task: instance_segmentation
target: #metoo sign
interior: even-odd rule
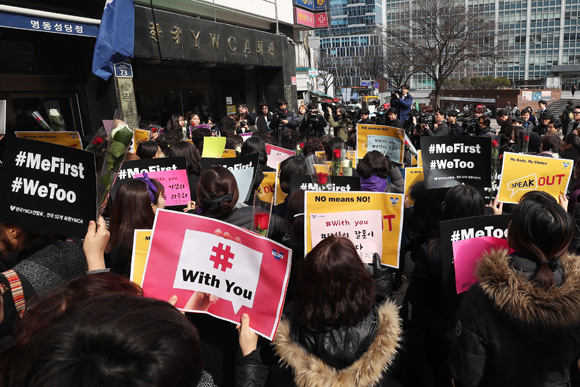
[[[44,142],[7,137],[2,168],[0,170],[0,198],[0,221],[35,230],[54,232],[67,236],[84,237],[89,221],[97,216],[97,192],[94,154],[77,149]]]
[[[268,339],[273,340],[280,319],[291,266],[291,250],[277,243],[241,228],[216,220],[194,215],[158,209],[153,230],[149,252],[145,265],[142,287],[146,296],[167,300],[174,294],[178,297],[176,307],[189,312],[205,313],[238,324],[243,313],[249,313],[251,320],[251,328]]]

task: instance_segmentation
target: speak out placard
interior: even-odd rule
[[[397,268],[399,264],[399,258],[403,212],[404,207],[402,194],[396,194],[372,192],[351,192],[305,191],[305,198],[306,207],[305,214],[306,225],[305,230],[305,256],[314,246],[314,241],[319,238],[313,234],[328,236],[333,235],[343,236],[349,238],[355,246],[365,240],[364,235],[380,233],[382,240],[381,260],[383,264]],[[359,214],[353,214],[354,218],[344,219],[346,227],[346,222],[363,221],[357,230],[360,234],[343,229],[336,231],[339,219],[329,219],[329,225],[325,223],[313,226],[311,219],[320,215],[342,213],[346,210],[350,212],[359,212]],[[364,223],[366,212],[375,210],[381,212],[381,228],[376,227],[370,223]],[[360,225],[352,223],[355,227]]]
[[[276,183],[277,179],[276,172],[264,172],[264,178],[262,182],[256,191],[256,194],[260,200],[265,201],[263,202],[271,203],[274,197],[276,188]]]
[[[505,152],[503,156],[503,165],[498,198],[499,201],[509,203],[518,203],[523,195],[528,192],[535,190],[547,192],[557,200],[559,195],[566,192],[572,172],[574,164],[574,160],[560,159],[556,159],[548,157],[526,155],[517,153]]]
[[[173,295],[178,296],[177,307],[185,311],[204,313],[238,324],[243,313],[251,315],[251,328],[272,341],[281,315],[291,265],[291,251],[282,245],[243,229],[221,221],[199,216],[163,210],[158,210],[156,217],[143,279],[143,291],[146,296],[167,300]],[[214,303],[209,302],[208,294],[219,297],[218,301]],[[231,235],[231,240],[220,236],[227,232]]]
[[[201,163],[201,169],[202,173],[211,166],[216,165],[222,166],[230,171],[235,177],[239,192],[239,201],[243,202],[247,201],[250,196],[259,159],[259,153],[233,158],[202,158]]]
[[[409,202],[412,207],[414,204],[414,199],[410,195],[411,187],[416,183],[424,180],[423,167],[406,167],[405,170],[405,195],[408,195]]]
[[[323,190],[347,192],[356,191],[361,191],[360,178],[351,176],[331,176],[331,184],[327,185]],[[307,175],[296,175],[291,177],[291,193],[298,189],[313,191],[321,191],[322,187],[318,184],[313,182],[311,176]]]
[[[191,199],[190,188],[186,170],[180,169],[182,170],[173,170],[154,172],[149,172],[148,177],[156,180],[163,185],[164,189],[165,206],[172,206],[187,205]],[[133,176],[136,177],[143,177],[142,173]]]
[[[491,186],[491,138],[487,137],[455,136],[442,136],[438,137],[424,136],[420,138],[422,154],[422,164],[426,188],[429,189],[453,187],[462,183],[483,188]]]
[[[3,166],[0,170],[0,198],[0,221],[32,229],[83,238],[86,233],[89,221],[96,219],[97,209],[97,192],[94,154],[80,150],[44,142],[15,138],[6,138],[6,145],[4,153]]]
[[[169,158],[161,158],[126,161],[122,164],[115,181],[111,190],[111,196],[114,198],[119,187],[124,181],[133,179],[134,175],[138,175],[144,173],[164,171],[182,170],[186,169],[186,162],[185,157],[171,157]]]
[[[387,126],[367,124],[357,124],[357,158],[364,158],[367,152],[376,150],[382,153],[392,161],[401,164],[404,162],[404,135],[405,133],[403,129]]]
[[[295,156],[297,152],[280,147],[269,144],[266,144],[266,152],[268,156],[267,161],[267,165],[272,168],[276,168],[278,164],[290,157]]]

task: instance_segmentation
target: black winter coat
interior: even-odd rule
[[[494,251],[481,258],[476,273],[479,282],[470,288],[463,302],[451,353],[451,367],[457,387],[474,386],[527,386],[570,386],[569,367],[575,362],[580,351],[580,258],[576,256],[566,256],[562,258],[560,268],[554,271],[556,286],[546,292],[531,280],[537,267],[536,263],[518,256],[506,256],[504,251]]]

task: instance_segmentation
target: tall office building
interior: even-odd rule
[[[471,14],[483,15],[493,25],[500,56],[494,64],[479,63],[469,69],[455,75],[456,77],[469,76],[487,76],[506,77],[516,85],[559,87],[570,88],[571,84],[580,82],[580,0],[464,0],[467,10],[466,19]],[[386,15],[385,24],[409,22],[407,16],[415,0],[385,0]],[[418,74],[413,77],[412,88],[421,89],[432,89],[432,83],[425,74]]]
[[[345,87],[360,86],[362,81],[374,81],[375,74],[367,64],[375,57],[380,56],[379,32],[384,26],[384,0],[330,0],[327,5],[331,22],[328,28],[315,31],[319,40],[320,60],[319,67],[335,74],[336,87]]]

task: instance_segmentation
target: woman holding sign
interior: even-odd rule
[[[479,282],[470,288],[464,300],[453,343],[451,357],[452,372],[457,386],[571,386],[569,367],[577,362],[580,351],[580,258],[566,254],[573,232],[572,220],[552,196],[543,192],[533,191],[526,194],[514,210],[508,230],[508,243],[514,252],[506,256],[506,251],[492,251],[481,258],[476,273]]]
[[[285,320],[280,322],[274,344],[276,353],[284,364],[290,366],[294,376],[294,383],[299,386],[374,386],[388,378],[384,374],[393,360],[398,348],[401,332],[398,308],[392,300],[383,302],[385,294],[378,291],[384,273],[379,262],[374,263],[376,281],[361,260],[353,243],[348,238],[331,236],[319,243],[306,257],[300,266],[295,289],[295,295]]]

